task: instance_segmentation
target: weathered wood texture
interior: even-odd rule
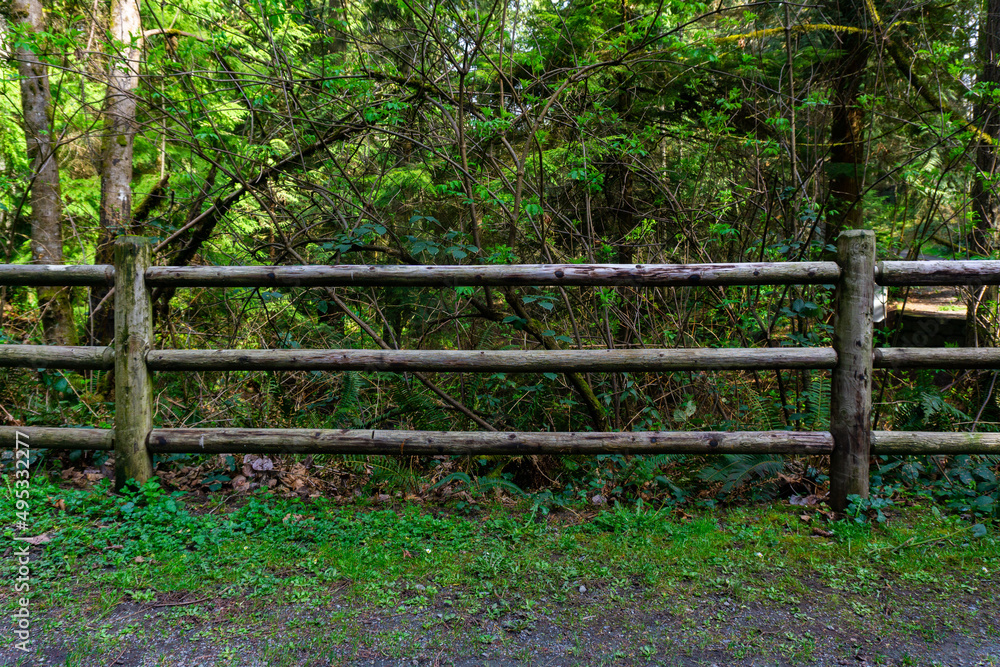
[[[145,356],[151,345],[153,334],[150,292],[143,277],[151,259],[151,246],[146,238],[128,236],[117,239],[115,250],[116,279],[115,292],[115,345],[117,353],[115,357],[115,485],[120,489],[129,478],[144,484],[152,475],[152,461],[146,446],[147,437],[152,427],[153,401],[152,378],[145,362]]]
[[[18,431],[27,437],[21,437],[21,443],[32,449],[87,450],[113,450],[114,434],[111,429],[100,429],[18,426],[0,426],[0,447],[7,448],[14,448]]]
[[[874,351],[874,367],[888,369],[1000,369],[1000,348],[879,348]]]
[[[621,433],[599,432],[448,432],[379,430],[254,429],[228,429],[153,429],[149,439],[149,449],[158,453],[276,453],[375,454],[597,454],[608,453],[631,454],[670,453],[682,454],[747,453],[829,454],[834,443],[828,432],[765,431],[761,432],[631,432]]]
[[[34,265],[0,264],[0,286],[81,286],[110,285],[114,283],[114,267],[110,265]]]
[[[46,368],[76,370],[106,370],[114,367],[114,352],[112,348],[106,347],[28,345],[0,345],[0,367]]]
[[[698,370],[830,369],[836,365],[837,355],[832,348],[682,348],[678,349],[525,351],[359,350],[151,350],[146,357],[149,368],[154,371],[240,370],[326,370],[468,372],[660,372]],[[888,369],[1000,369],[1000,348],[875,348],[873,368]],[[0,367],[48,368],[74,370],[106,370],[114,367],[114,351],[107,347],[22,345],[0,345]]]
[[[251,266],[209,267],[152,267],[147,273],[147,283],[153,287],[266,286],[414,286],[568,286],[572,285],[629,286],[759,285],[764,284],[834,284],[839,276],[838,266],[832,262],[661,265],[468,265],[376,266],[371,265],[255,267]]]
[[[837,355],[832,348],[682,348],[678,349],[525,351],[361,350],[151,350],[146,356],[148,367],[154,371],[240,370],[327,370],[465,372],[659,372],[701,370],[831,369],[836,365]],[[873,351],[875,369],[1000,369],[1000,348],[878,348]],[[109,347],[20,345],[0,345],[0,367],[48,368],[74,370],[107,370],[114,367],[114,351]]]
[[[884,261],[879,263],[876,278],[877,284],[887,286],[956,285],[1000,285],[1000,260],[921,260],[919,261]]]
[[[763,284],[835,284],[840,273],[834,262],[804,262],[800,263],[761,263],[682,265],[545,265],[477,266],[434,265],[422,266],[312,266],[150,267],[146,282],[151,286],[195,287],[228,286],[321,286],[380,285],[439,286],[477,285],[612,285],[667,286]],[[888,286],[927,285],[1000,284],[1000,260],[974,261],[880,261],[876,283]],[[114,267],[110,265],[34,265],[0,264],[0,286],[104,286],[114,284]]]
[[[146,447],[156,453],[282,453],[367,453],[398,454],[401,446],[406,453],[440,453],[438,448],[455,453],[601,453],[606,447],[620,453],[625,446],[632,453],[781,453],[826,454],[833,450],[832,437],[828,432],[695,433],[522,433],[383,431],[347,431],[220,429],[153,429]],[[875,432],[872,447],[874,454],[1000,454],[1000,433]],[[0,448],[14,448],[17,431],[28,436],[21,441],[31,448],[67,450],[113,450],[114,432],[110,429],[101,429],[0,426]],[[586,451],[566,451],[573,447],[581,447]],[[719,444],[713,447],[710,443],[714,438]]]
[[[797,368],[832,368],[836,362],[836,354],[831,348],[727,348],[720,349],[562,350],[443,351],[439,350],[158,350],[147,353],[147,362],[151,370],[326,370],[467,372],[661,372],[665,371]]]
[[[875,248],[875,234],[868,230],[851,230],[843,233],[838,241],[838,261],[842,272],[837,294],[836,317],[833,335],[833,345],[839,359],[831,378],[831,407],[830,430],[836,443],[831,459],[830,477],[831,481],[830,504],[837,512],[846,509],[848,495],[855,494],[867,497],[869,488],[869,461],[871,446],[871,384],[873,361],[873,315]]]
[[[1000,454],[1000,433],[905,432],[874,431],[872,441],[873,453],[877,455],[892,454],[925,455],[929,454],[942,455],[967,454]]]

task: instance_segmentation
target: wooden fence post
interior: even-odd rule
[[[871,390],[873,366],[873,314],[875,255],[875,236],[871,230],[851,230],[843,233],[838,240],[838,261],[841,273],[837,296],[833,346],[838,355],[837,365],[832,372],[830,429],[834,442],[830,471],[831,487],[829,503],[834,510],[842,511],[848,506],[847,496],[854,494],[869,497],[869,459],[871,451],[871,421],[872,403]]]
[[[152,462],[147,447],[147,437],[152,428],[153,402],[152,380],[145,361],[145,354],[150,348],[153,334],[150,292],[145,283],[145,272],[151,263],[151,246],[149,240],[141,237],[128,236],[117,239],[115,250],[115,420],[114,433],[115,455],[115,486],[119,491],[130,478],[144,484],[152,475]]]

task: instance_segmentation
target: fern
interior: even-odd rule
[[[474,479],[466,473],[458,471],[448,475],[432,486],[431,490],[440,488],[450,483],[457,482],[473,497],[482,495],[491,489],[498,488],[503,489],[514,495],[524,497],[528,496],[519,486],[508,480],[498,476],[491,476]]]
[[[954,430],[955,423],[972,421],[971,417],[946,401],[938,389],[925,382],[920,382],[915,389],[903,396],[903,400],[894,407],[894,428],[901,430],[938,430],[949,431]]]
[[[775,405],[770,401],[763,403],[755,392],[750,392],[747,396],[747,401],[750,408],[750,414],[759,418],[750,425],[760,428],[762,430],[774,430],[774,423],[781,423],[782,419],[778,414]]]
[[[341,385],[341,397],[331,419],[335,428],[349,428],[358,424],[357,422],[360,410],[360,381],[357,372],[348,371],[344,373]]]
[[[742,455],[726,454],[719,459],[711,463],[698,473],[698,478],[705,482],[721,484],[719,492],[725,495],[731,494],[754,481],[767,481],[776,477],[784,468],[784,460],[781,456],[767,455]],[[773,495],[773,490],[769,489],[763,491],[763,495]]]
[[[620,476],[622,486],[632,485],[641,486],[647,482],[656,478],[661,468],[669,464],[675,464],[685,459],[684,455],[659,454],[655,455],[640,455],[631,457]]]
[[[348,468],[362,474],[371,474],[370,482],[376,485],[384,485],[390,490],[398,490],[406,492],[414,491],[419,488],[421,479],[417,471],[408,465],[403,465],[400,460],[394,457],[371,455],[344,455],[341,460]]]
[[[802,392],[802,397],[805,401],[807,411],[810,416],[808,426],[813,430],[825,430],[829,427],[830,393],[830,378],[826,375],[819,375],[810,382],[809,388]]]

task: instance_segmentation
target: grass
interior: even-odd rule
[[[539,518],[525,506],[494,505],[471,515],[413,503],[391,508],[255,495],[232,504],[221,498],[186,499],[151,486],[131,499],[113,496],[104,485],[85,492],[35,480],[31,508],[32,532],[51,535],[32,564],[32,608],[41,648],[70,664],[89,664],[117,651],[165,652],[178,638],[222,664],[248,664],[246,655],[259,655],[262,664],[302,664],[303,654],[325,665],[371,657],[415,658],[431,655],[506,655],[519,660],[547,649],[591,665],[595,635],[607,664],[649,664],[672,655],[704,656],[722,651],[735,661],[770,654],[797,664],[809,664],[819,654],[848,655],[870,637],[894,637],[908,652],[958,634],[998,640],[994,594],[1000,562],[1000,542],[993,533],[974,539],[968,522],[920,506],[893,508],[885,525],[828,522],[820,512],[778,503],[686,514],[640,505],[593,512],[586,508]],[[7,540],[13,537],[13,494],[8,487],[0,498],[0,516]],[[3,613],[14,611],[15,597],[3,591]]]

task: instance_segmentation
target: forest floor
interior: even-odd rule
[[[523,501],[450,506],[386,497],[339,502],[258,493],[235,501],[220,494],[173,496],[154,489],[131,500],[113,496],[104,483],[83,491],[47,483],[36,491],[31,523],[41,532],[31,549],[30,652],[17,651],[11,616],[19,608],[14,586],[13,504],[9,490],[0,496],[5,583],[0,593],[0,664],[133,666],[414,665],[1000,665],[1000,541],[995,530],[943,513],[920,499],[888,507],[884,524],[836,521],[819,506],[791,504],[786,500],[726,510],[587,506],[545,514]]]

